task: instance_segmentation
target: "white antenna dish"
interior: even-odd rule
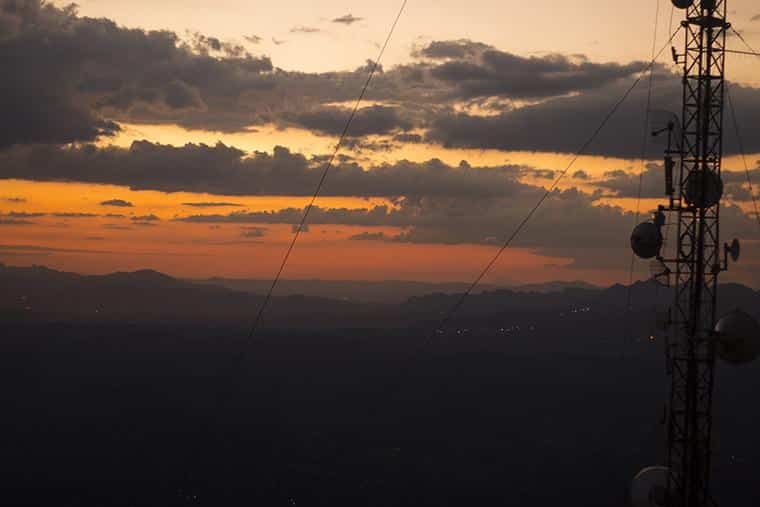
[[[760,356],[760,326],[754,318],[745,312],[738,309],[720,319],[715,328],[717,339],[716,343],[718,356],[723,360],[732,364],[745,364],[753,361]]]
[[[668,507],[667,496],[667,487],[669,471],[668,467],[656,466],[643,469],[633,480],[631,487],[631,503],[632,507]]]

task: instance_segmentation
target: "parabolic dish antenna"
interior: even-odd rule
[[[735,310],[719,320],[715,329],[717,341],[716,345],[718,356],[726,362],[734,364],[742,364],[751,362],[760,356],[760,325],[752,316],[740,310]]]
[[[681,9],[685,9],[693,5],[694,1],[695,0],[672,0],[673,5],[677,8]]]
[[[663,237],[658,226],[651,222],[643,222],[635,228],[631,236],[631,247],[636,255],[643,259],[650,259],[656,257],[659,253],[663,243]]]
[[[631,490],[631,503],[632,507],[668,507],[667,496],[667,486],[669,470],[667,467],[657,466],[643,469],[632,481]]]
[[[709,171],[705,172],[699,171],[693,171],[687,178],[684,196],[689,204],[699,207],[711,207],[717,204],[721,199],[723,192],[723,183],[721,179],[715,172]]]

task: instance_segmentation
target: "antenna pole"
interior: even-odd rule
[[[670,333],[669,368],[671,372],[671,390],[669,407],[667,463],[669,474],[667,488],[670,507],[704,507],[714,505],[709,489],[711,462],[712,413],[715,361],[715,342],[712,338],[716,318],[718,275],[722,269],[719,218],[720,212],[723,114],[726,34],[730,25],[726,22],[727,0],[696,0],[686,11],[686,18],[682,23],[686,37],[683,58],[683,96],[681,157],[677,192],[669,206],[660,209],[677,215],[678,236],[675,257],[675,296]]]

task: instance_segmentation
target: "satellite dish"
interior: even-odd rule
[[[738,239],[734,239],[730,246],[728,245],[726,246],[726,250],[729,255],[734,262],[736,262],[740,259],[741,247],[740,243]]]
[[[735,310],[719,320],[715,328],[717,336],[717,352],[719,357],[726,362],[733,364],[743,364],[751,362],[760,356],[760,325],[752,316],[740,310]]]
[[[687,178],[684,192],[684,196],[688,204],[701,208],[708,208],[714,206],[719,203],[723,193],[723,183],[720,177],[714,171],[692,171]]]
[[[659,253],[663,243],[663,237],[659,228],[653,222],[645,222],[637,225],[631,236],[631,248],[637,256],[643,259],[650,259],[656,257]]]
[[[631,503],[632,507],[669,507],[667,487],[669,471],[668,467],[656,466],[643,469],[633,480],[631,487]]]
[[[686,9],[692,6],[694,2],[693,0],[672,0],[673,5],[677,8],[682,9]]]

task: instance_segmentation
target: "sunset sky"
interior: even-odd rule
[[[0,61],[3,65],[0,151],[0,262],[16,265],[40,264],[85,274],[151,268],[177,276],[269,278],[274,274],[366,77],[402,2],[190,0],[81,0],[75,9],[61,2],[0,0]],[[410,0],[333,169],[283,277],[376,280],[468,281],[473,279],[647,64],[651,54],[654,23],[658,19],[656,49],[664,46],[683,14],[666,1],[612,2]],[[627,282],[638,173],[644,169],[642,213],[662,202],[661,144],[650,140],[641,161],[647,87],[644,79],[491,272],[486,281],[505,284],[580,279],[599,284]],[[760,235],[731,118],[726,120],[722,239],[741,238],[745,254],[724,279],[760,287]],[[760,59],[754,56],[728,55],[727,73],[757,195],[760,185]],[[653,124],[680,108],[680,78],[667,49],[655,69],[652,96]],[[760,7],[755,0],[731,0],[731,22],[756,49],[760,47]],[[646,277],[649,265],[639,262],[636,274]],[[731,37],[729,47],[745,50],[741,40]]]

